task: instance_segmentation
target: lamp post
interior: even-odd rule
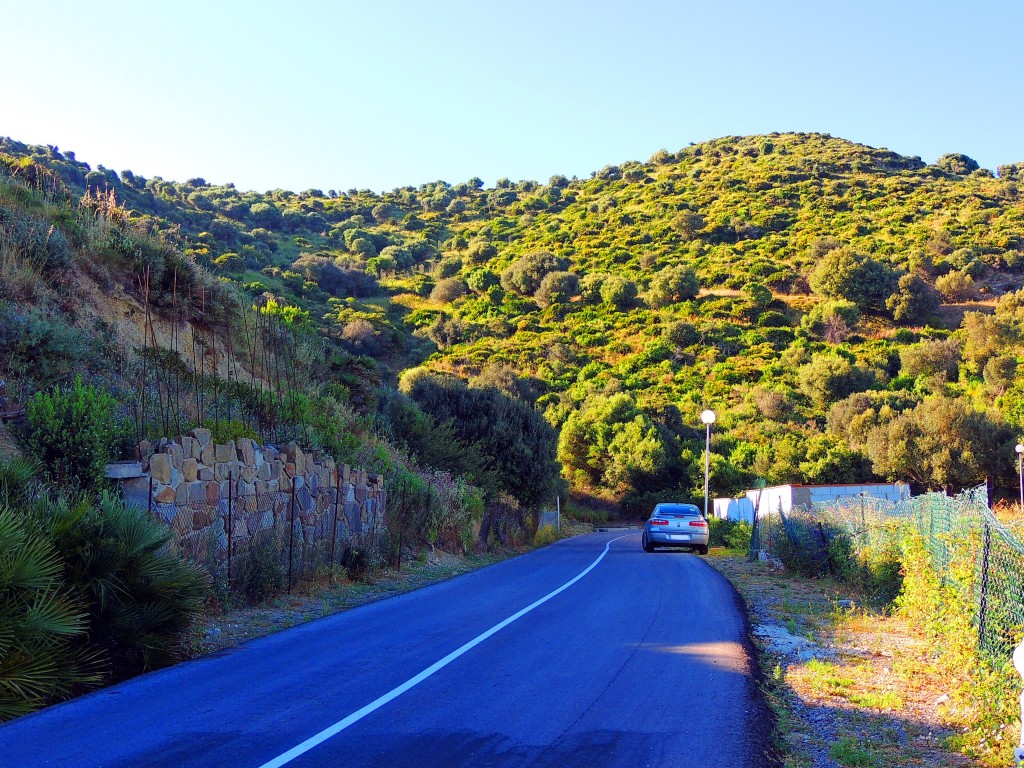
[[[704,494],[704,518],[708,519],[709,485],[709,465],[711,425],[716,421],[716,415],[713,410],[707,409],[700,414],[701,421],[706,425],[705,475]]]
[[[1020,507],[1022,515],[1024,515],[1024,444],[1019,443],[1015,446],[1015,450],[1018,456],[1018,469],[1020,485]]]

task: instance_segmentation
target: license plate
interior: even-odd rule
[[[669,536],[670,540],[690,540],[691,536],[688,534],[674,534]]]

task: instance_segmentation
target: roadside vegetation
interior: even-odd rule
[[[942,527],[938,516],[921,524],[916,517],[876,519],[852,532],[842,524],[841,514],[821,512],[829,538],[829,558],[821,559],[794,534],[765,545],[769,558],[751,561],[743,541],[736,540],[734,548],[713,550],[711,563],[734,583],[745,599],[757,644],[766,693],[777,717],[776,746],[788,767],[850,766],[971,765],[994,767],[1011,764],[1019,735],[1019,678],[1009,656],[1019,638],[1020,604],[1003,575],[1014,581],[1018,554],[1008,530],[1006,543],[984,548],[980,545],[981,519],[959,521],[955,532]],[[931,508],[934,515],[945,505],[967,519],[966,495]],[[979,629],[979,600],[985,597],[987,628]]]

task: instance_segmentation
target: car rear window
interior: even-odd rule
[[[676,516],[680,515],[691,516],[701,516],[701,512],[697,507],[690,505],[660,505],[655,510],[654,514],[657,516]]]

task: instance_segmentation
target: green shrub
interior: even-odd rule
[[[65,378],[89,365],[96,350],[87,334],[71,325],[58,315],[45,312],[37,308],[22,308],[12,303],[0,302],[0,348],[4,352],[0,366],[7,371],[46,385]]]
[[[116,433],[114,417],[115,400],[108,394],[91,385],[85,385],[79,375],[70,389],[63,390],[57,387],[50,392],[39,392],[29,400],[27,407],[28,432],[26,441],[29,452],[58,484],[89,490],[97,488],[104,478],[105,468],[110,459],[112,443]]]
[[[751,536],[751,525],[743,521],[723,519],[713,517],[709,518],[709,546],[725,547],[729,549],[746,553],[749,549]]]
[[[0,244],[16,253],[41,271],[49,271],[68,267],[71,263],[73,253],[70,245],[62,230],[44,218],[33,215],[25,211],[0,205]]]
[[[745,552],[749,551],[751,539],[752,531],[751,525],[743,521],[736,521],[732,529],[725,534],[725,544],[730,549],[741,552]]]
[[[903,584],[901,552],[896,537],[876,535],[881,540],[873,546],[869,545],[856,547],[852,539],[844,533],[830,538],[828,550],[829,559],[834,575],[839,579],[855,586],[880,604],[888,605],[899,595]]]
[[[0,506],[0,721],[9,720],[71,695],[77,687],[98,681],[98,676],[91,655],[74,643],[86,630],[86,613],[61,584],[62,561],[44,536],[29,531],[24,516]]]
[[[259,434],[247,424],[239,420],[217,419],[205,419],[201,426],[211,431],[211,441],[223,444],[239,438],[247,438],[259,441]]]
[[[733,521],[710,516],[708,521],[709,527],[709,546],[726,546],[726,537],[735,527],[737,521]]]
[[[114,681],[163,666],[180,659],[183,639],[203,606],[209,589],[208,578],[197,568],[181,559],[167,547],[172,535],[170,528],[149,515],[145,509],[128,505],[105,492],[95,504],[86,497],[66,498],[40,502],[35,515],[64,559],[64,582],[83,600],[88,612],[88,643],[102,653]]]
[[[286,586],[286,574],[282,561],[282,543],[277,535],[261,542],[254,542],[246,552],[235,560],[237,564],[232,575],[232,583],[234,590],[243,595],[250,604],[260,603],[281,592]]]
[[[533,540],[533,546],[538,547],[545,546],[559,540],[560,537],[558,532],[552,524],[546,524],[538,529]]]

